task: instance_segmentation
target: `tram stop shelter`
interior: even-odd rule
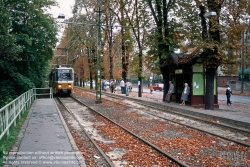
[[[205,91],[206,86],[205,77],[206,79],[205,73],[205,69],[203,65],[202,64],[202,56],[198,56],[190,54],[175,53],[171,53],[165,61],[162,67],[167,66],[169,69],[169,77],[175,86],[175,92],[172,96],[172,101],[177,102],[181,102],[181,95],[184,88],[184,83],[188,83],[188,84],[190,88],[190,93],[188,103],[192,106],[196,108],[204,108],[205,104],[206,93]],[[214,108],[219,108],[218,101],[217,82],[217,78],[215,78],[214,83]]]

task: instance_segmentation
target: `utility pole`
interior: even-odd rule
[[[96,103],[102,103],[101,94],[101,63],[100,65],[101,61],[100,58],[101,60],[101,26],[100,21],[101,13],[101,9],[100,4],[101,6],[101,0],[99,0],[98,9],[98,26],[97,43],[97,61],[96,63],[97,73],[96,77],[97,75],[96,84],[97,84],[96,87]]]

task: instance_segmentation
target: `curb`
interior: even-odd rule
[[[74,140],[72,135],[71,134],[69,129],[60,111],[55,101],[56,100],[53,100],[54,104],[55,104],[56,108],[61,120],[63,125],[68,137],[72,147],[74,151],[79,152],[80,152]],[[80,154],[75,154],[75,155],[77,158],[79,162],[79,165],[82,167],[87,167],[87,165],[86,165],[84,157]]]

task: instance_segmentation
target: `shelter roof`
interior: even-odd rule
[[[171,63],[173,63],[177,65],[184,64],[189,64],[194,62],[199,56],[192,54],[176,53],[170,53],[170,54],[163,64],[162,66],[165,67],[163,66],[167,66]]]

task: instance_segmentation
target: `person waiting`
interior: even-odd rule
[[[188,101],[188,97],[190,93],[190,88],[186,82],[184,85],[185,86],[182,93],[182,98],[181,96],[182,103],[179,105],[185,105],[185,102]]]

